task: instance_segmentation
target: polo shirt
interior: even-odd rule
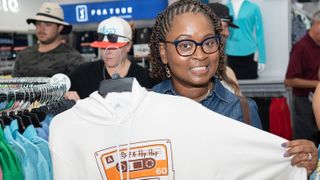
[[[298,78],[310,80],[319,80],[318,77],[318,72],[320,65],[320,46],[310,37],[309,33],[306,33],[304,37],[302,38],[295,44],[293,46],[290,53],[290,58],[286,74],[286,79]],[[314,92],[315,88],[297,88],[293,87],[293,94],[296,96],[305,96],[305,97],[309,95],[309,92]]]

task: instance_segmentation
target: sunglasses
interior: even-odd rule
[[[112,34],[108,33],[110,34],[97,33],[97,37],[96,40],[100,42],[102,42],[106,36],[108,40],[108,41],[114,43],[118,42],[118,38],[120,37],[129,39],[130,40],[128,37],[123,36],[115,34]]]

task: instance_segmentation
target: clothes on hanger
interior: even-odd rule
[[[51,113],[55,112],[56,113],[61,112],[72,106],[64,102],[62,98],[67,89],[64,83],[47,81],[51,78],[34,78],[30,79],[26,78],[13,78],[11,79],[0,79],[0,107],[2,128],[0,130],[4,132],[3,142],[1,139],[1,134],[0,132],[0,167],[3,171],[3,178],[8,179],[43,180],[53,180],[53,173],[48,141],[50,123],[53,116]],[[12,154],[15,154],[16,158],[12,157],[3,147],[7,146],[12,149]],[[17,167],[14,166],[13,162],[17,163]],[[18,165],[22,169],[18,170]],[[21,174],[21,178],[17,176]],[[1,158],[3,155],[6,158]]]
[[[1,127],[0,130],[0,163],[3,175],[3,179],[8,180],[23,180],[23,173],[21,165],[17,158],[16,154],[13,151],[5,141],[3,135],[3,131]]]
[[[292,32],[291,34],[292,44],[294,44],[299,40],[305,35],[307,30],[310,29],[311,25],[311,19],[304,11],[299,8],[298,8],[293,5],[292,4],[291,19],[292,23],[291,24],[291,28]]]
[[[284,97],[273,97],[271,101],[269,114],[270,118],[270,131],[271,133],[279,136],[289,140],[292,140],[293,137],[292,132],[291,118],[288,104],[287,103],[287,99]]]

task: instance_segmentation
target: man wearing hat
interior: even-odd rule
[[[233,20],[232,16],[229,15],[229,8],[226,6],[220,3],[209,3],[208,5],[220,19],[221,20],[222,30],[221,34],[225,41],[229,36],[229,27],[234,28],[238,28],[240,27],[234,24],[233,25]],[[238,82],[235,74],[233,70],[228,66],[226,66],[226,72],[228,77],[236,83],[238,84]],[[222,82],[224,86],[232,92],[235,92],[235,90],[230,87],[227,83]]]
[[[70,75],[71,85],[70,91],[65,94],[65,99],[76,100],[85,98],[98,89],[101,81],[107,79],[116,79],[126,77],[135,77],[141,86],[148,88],[152,87],[154,83],[150,77],[148,69],[143,68],[135,62],[128,59],[128,53],[132,46],[132,29],[128,22],[119,17],[113,17],[106,19],[99,24],[97,32],[97,39],[91,45],[91,47],[98,48],[102,59],[94,62],[86,63],[77,69]]]
[[[84,62],[84,59],[81,54],[71,47],[62,41],[60,34],[67,34],[71,32],[72,26],[68,23],[64,21],[64,14],[62,9],[57,3],[46,2],[42,4],[39,10],[35,16],[26,20],[28,24],[32,23],[36,27],[35,31],[38,42],[33,46],[27,48],[19,53],[17,57],[13,72],[13,77],[50,77],[55,74],[60,73],[69,74],[75,68],[80,64]]]
[[[210,3],[209,6],[220,19],[221,21],[222,26],[222,30],[221,34],[227,39],[229,35],[229,27],[234,28],[238,28],[240,27],[234,24],[233,25],[233,20],[232,16],[230,16],[229,12],[229,8],[226,6],[220,3]]]

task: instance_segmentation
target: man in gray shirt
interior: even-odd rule
[[[59,4],[48,2],[44,2],[40,8],[37,14],[32,18],[27,19],[27,23],[30,24],[31,23],[35,25],[36,29],[36,36],[39,42],[35,45],[25,49],[18,54],[12,75],[15,77],[50,77],[57,73],[61,73],[68,74],[74,70],[77,66],[85,61],[81,54],[73,48],[66,44],[61,38],[60,34],[66,34],[70,33],[72,29],[71,25],[64,21],[64,14],[62,9]]]

